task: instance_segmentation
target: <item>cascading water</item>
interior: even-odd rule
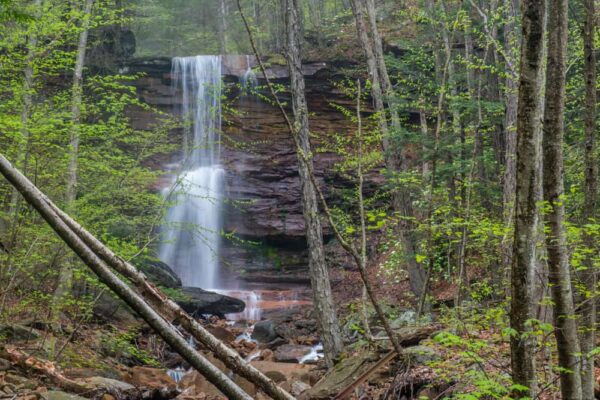
[[[175,57],[172,61],[173,93],[181,98],[180,114],[184,123],[184,155],[182,173],[172,186],[164,192],[165,197],[175,204],[167,211],[166,222],[162,229],[163,241],[159,249],[159,258],[173,269],[180,278],[183,286],[198,287],[241,299],[246,303],[245,312],[227,316],[232,320],[259,321],[264,311],[302,305],[308,302],[296,299],[297,294],[268,290],[241,290],[238,286],[219,276],[219,255],[220,235],[223,223],[221,209],[224,192],[224,170],[220,163],[221,95],[221,84],[222,62],[221,56],[195,56],[191,57]],[[240,77],[242,85],[250,93],[257,83],[257,78],[251,68],[250,57],[246,55],[246,72]]]
[[[159,258],[173,269],[181,279],[184,286],[200,287],[205,289],[218,288],[219,270],[219,244],[222,225],[221,210],[223,191],[224,170],[220,164],[220,147],[219,134],[221,126],[221,56],[173,57],[172,64],[173,88],[182,92],[181,113],[185,125],[184,146],[186,157],[184,161],[184,171],[175,184],[173,189],[164,194],[176,203],[168,210],[165,227],[163,228],[164,240],[159,250]]]
[[[242,77],[241,82],[241,86],[243,91],[247,93],[255,89],[258,83],[256,75],[250,66],[250,56],[246,55],[246,71]]]

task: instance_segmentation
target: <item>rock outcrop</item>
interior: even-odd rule
[[[231,297],[208,291],[194,287],[184,287],[180,289],[184,293],[184,298],[176,300],[179,305],[188,313],[193,316],[200,316],[204,314],[209,314],[223,316],[226,314],[243,312],[245,308],[245,303],[241,300]]]
[[[307,267],[304,225],[300,199],[300,185],[297,169],[297,160],[292,140],[282,117],[274,106],[256,96],[242,93],[237,83],[247,70],[249,59],[251,68],[255,66],[254,57],[238,56],[223,56],[223,71],[226,84],[226,110],[222,122],[223,131],[222,162],[226,171],[226,195],[228,199],[224,217],[224,229],[238,239],[224,240],[221,250],[224,268],[232,272],[234,279],[257,282],[268,276],[279,282],[301,281],[307,283],[305,272]],[[314,150],[331,141],[334,133],[346,132],[353,134],[352,124],[334,105],[353,107],[353,103],[334,82],[341,79],[334,67],[321,61],[304,64],[303,70],[306,80],[308,108],[311,113],[311,130]],[[133,60],[123,67],[123,72],[136,73],[141,72],[146,75],[135,82],[140,98],[145,102],[171,113],[180,101],[171,88],[171,60],[166,58]],[[314,156],[315,172],[330,201],[339,203],[342,190],[353,187],[354,183],[336,173],[334,166],[339,159],[338,155],[325,151],[316,151]],[[148,129],[157,117],[144,110],[130,110],[130,116],[135,128]],[[288,77],[287,65],[268,60],[270,66],[267,74],[277,83],[285,84]],[[372,189],[383,181],[379,173],[368,178],[368,187]],[[177,162],[181,156],[177,154],[170,159],[161,160],[155,167],[164,168],[167,163]],[[173,131],[174,144],[181,139],[181,131]],[[289,105],[288,93],[283,92],[280,97]],[[325,226],[326,239],[331,235]]]

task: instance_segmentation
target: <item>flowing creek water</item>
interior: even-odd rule
[[[309,300],[300,297],[298,291],[293,289],[274,289],[266,287],[250,290],[231,286],[231,279],[223,279],[219,256],[221,234],[223,225],[222,208],[224,198],[225,172],[221,162],[221,87],[222,63],[221,56],[195,56],[191,57],[175,57],[172,61],[173,96],[182,96],[175,103],[180,105],[179,112],[184,123],[183,159],[180,163],[181,173],[162,194],[173,204],[167,212],[166,222],[162,228],[163,240],[159,250],[159,258],[173,269],[180,278],[184,286],[197,287],[240,299],[247,305],[243,313],[227,315],[227,319],[233,323],[245,321],[247,327],[236,340],[254,341],[251,336],[255,321],[260,321],[267,312],[292,308],[310,304]],[[240,78],[241,89],[247,93],[257,85],[257,79],[250,66],[250,57],[246,56],[246,72]],[[322,355],[322,347],[319,343],[299,361],[303,363],[319,359]],[[175,381],[180,381],[187,371],[180,366],[168,372]],[[256,350],[248,356],[248,362],[260,356],[262,350]]]

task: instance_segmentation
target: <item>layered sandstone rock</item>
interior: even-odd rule
[[[223,120],[222,162],[226,170],[226,193],[227,201],[224,217],[224,229],[240,240],[225,240],[221,252],[223,267],[235,278],[250,281],[262,281],[267,276],[271,280],[289,283],[302,281],[306,282],[306,267],[304,223],[300,198],[300,185],[297,170],[297,159],[287,127],[277,108],[258,97],[242,93],[237,84],[246,71],[248,62],[255,67],[254,57],[238,56],[223,56],[223,69],[227,99]],[[351,122],[334,108],[334,104],[353,107],[353,103],[333,83],[337,78],[334,67],[322,62],[308,63],[303,68],[306,80],[308,106],[311,113],[311,130],[314,136],[313,147],[317,149],[332,139],[334,133],[355,134]],[[164,58],[132,60],[122,72],[146,74],[135,82],[140,99],[166,112],[173,112],[180,98],[171,87],[170,59]],[[313,157],[318,180],[328,189],[326,194],[332,203],[340,200],[338,190],[354,186],[335,172],[334,164],[340,159],[334,153],[319,152]],[[157,121],[156,116],[141,110],[131,110],[130,115],[135,127],[145,129]],[[271,63],[267,74],[278,83],[285,84],[288,76],[286,65]],[[179,159],[180,154],[174,154],[172,158],[159,160],[156,167],[166,168]],[[381,177],[375,173],[369,181],[371,186],[381,183]],[[172,132],[174,143],[180,140],[181,132]],[[281,93],[282,100],[289,103],[287,93]],[[329,229],[325,225],[325,236],[329,240]]]

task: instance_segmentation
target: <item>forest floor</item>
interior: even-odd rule
[[[269,313],[269,320],[255,326],[253,333],[244,321],[231,322],[214,318],[201,322],[214,334],[299,399],[328,399],[350,388],[347,399],[442,399],[457,393],[470,393],[480,398],[493,398],[509,380],[510,359],[509,348],[499,310],[492,307],[484,312],[475,307],[462,309],[460,316],[451,308],[435,310],[435,324],[428,319],[415,323],[408,306],[412,300],[407,281],[386,281],[387,277],[373,274],[371,278],[379,281],[378,294],[387,304],[401,304],[391,311],[397,317],[391,322],[406,349],[402,363],[395,359],[373,368],[392,349],[387,340],[366,341],[358,310],[361,305],[360,277],[356,271],[337,271],[334,290],[340,309],[340,321],[348,344],[336,368],[328,370],[322,361],[306,355],[317,348],[316,326],[310,305]],[[143,322],[124,309],[107,318],[97,314],[89,320],[65,319],[55,326],[30,319],[0,326],[5,345],[0,346],[0,398],[61,400],[91,398],[106,400],[127,399],[174,399],[186,400],[223,399],[218,391],[199,374],[188,370],[186,363],[166,346]],[[550,354],[542,348],[540,352],[540,375],[547,384],[538,399],[557,399],[557,372],[547,367]],[[452,299],[455,288],[449,284],[435,284],[432,292],[439,304],[446,304]],[[266,398],[244,379],[236,378],[236,382],[256,399]],[[369,322],[373,336],[378,339],[385,335],[376,318],[370,315]],[[204,350],[207,358],[226,372],[225,366]],[[351,386],[361,375],[367,375],[361,385]]]

